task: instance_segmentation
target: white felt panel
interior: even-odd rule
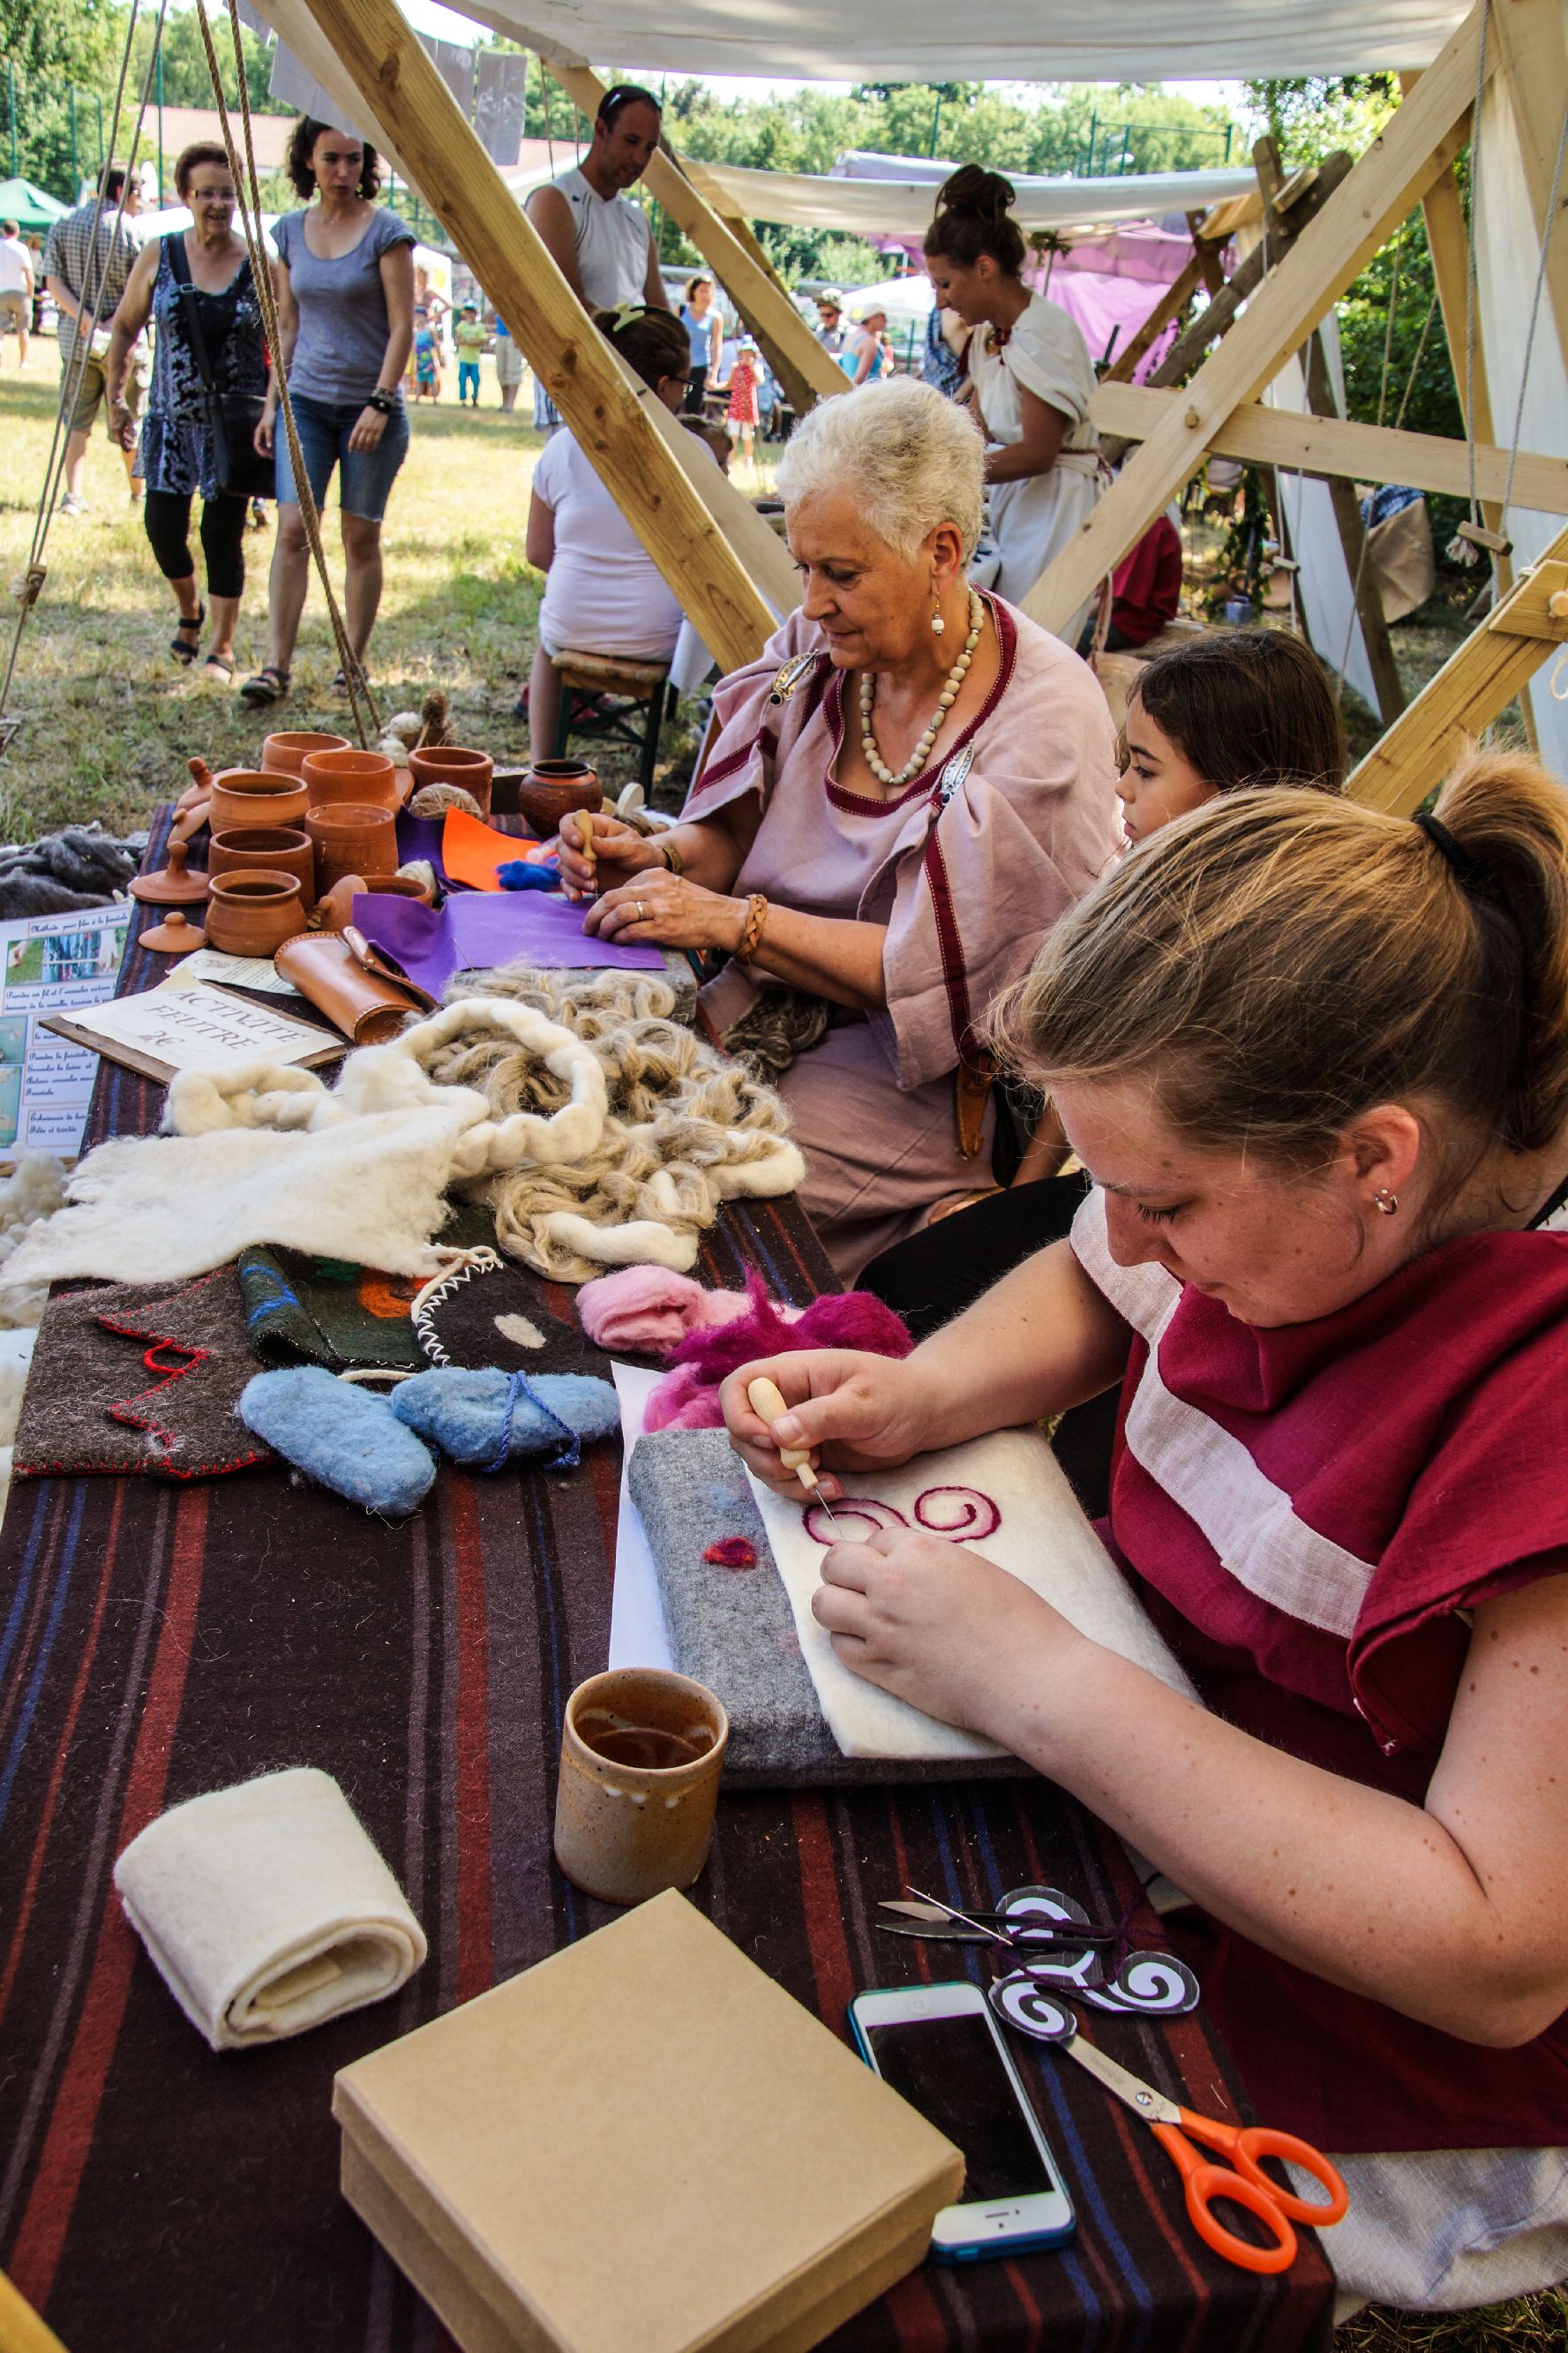
[[[1053,1604],[1079,1631],[1147,1670],[1189,1698],[1197,1695],[1087,1521],[1046,1440],[1035,1430],[1013,1430],[923,1456],[901,1469],[878,1474],[843,1473],[849,1493],[832,1506],[847,1542],[869,1533],[869,1515],[856,1516],[857,1500],[885,1507],[875,1516],[885,1525],[896,1512],[908,1525],[941,1534],[974,1530],[971,1549],[999,1565]],[[821,1509],[783,1499],[753,1479],[752,1487],[794,1612],[801,1650],[833,1735],[846,1756],[926,1759],[972,1758],[999,1755],[995,1744],[937,1721],[854,1674],[840,1660],[811,1610],[825,1547],[812,1530],[836,1540]]]

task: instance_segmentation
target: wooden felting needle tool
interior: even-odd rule
[[[795,1472],[812,1500],[819,1504],[837,1530],[838,1524],[820,1489],[817,1476],[810,1462],[809,1450],[780,1449],[783,1466]],[[770,1426],[790,1410],[775,1384],[764,1376],[748,1383],[748,1399],[754,1412]]]
[[[581,834],[581,853],[589,869],[594,889],[597,890],[596,874],[595,820],[594,813],[583,811],[578,813]]]

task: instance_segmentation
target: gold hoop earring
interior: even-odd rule
[[[1398,1197],[1384,1187],[1375,1191],[1373,1198],[1375,1206],[1381,1213],[1390,1217],[1396,1214],[1399,1207]]]

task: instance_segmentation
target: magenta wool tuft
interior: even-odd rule
[[[732,1571],[751,1570],[758,1565],[754,1546],[744,1536],[733,1535],[716,1540],[705,1549],[702,1559],[709,1564]]]
[[[675,1350],[670,1371],[649,1396],[645,1415],[645,1430],[721,1428],[720,1389],[724,1379],[744,1363],[779,1354],[807,1348],[853,1348],[897,1359],[909,1356],[915,1344],[905,1324],[889,1307],[868,1293],[829,1294],[816,1299],[802,1313],[782,1308],[769,1298],[759,1276],[748,1278],[748,1312],[713,1329],[691,1329]]]

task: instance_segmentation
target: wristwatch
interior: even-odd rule
[[[378,387],[369,396],[365,405],[385,417],[390,417],[396,409],[396,398],[395,395]]]

